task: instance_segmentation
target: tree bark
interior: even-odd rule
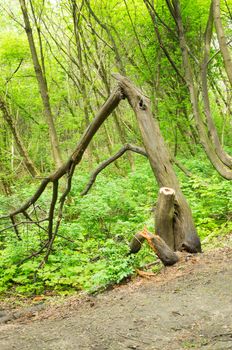
[[[176,253],[171,249],[170,248],[162,238],[147,231],[147,229],[145,229],[135,235],[130,243],[130,254],[132,254],[137,253],[141,248],[142,244],[145,239],[165,266],[170,266],[175,264],[179,259]]]

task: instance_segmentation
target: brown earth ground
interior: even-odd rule
[[[203,254],[194,256],[183,254],[179,263],[172,267],[162,269],[160,273],[154,276],[138,277],[125,285],[120,286],[96,296],[74,296],[66,298],[61,301],[56,298],[41,301],[39,297],[33,299],[33,305],[16,306],[16,300],[2,302],[0,306],[0,350],[26,349],[35,350],[122,350],[126,349],[149,350],[157,349],[168,350],[194,349],[217,350],[232,349],[232,235],[226,237],[223,247],[210,250]]]

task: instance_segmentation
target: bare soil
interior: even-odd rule
[[[195,256],[182,255],[181,261],[173,267],[163,268],[159,274],[146,278],[138,277],[126,285],[120,286],[97,296],[74,296],[67,298],[61,302],[34,300],[34,306],[26,306],[14,309],[7,303],[2,303],[0,314],[0,350],[26,349],[35,350],[122,350],[126,349],[149,350],[157,349],[168,350],[194,349],[217,350],[232,349],[232,248],[228,246]]]

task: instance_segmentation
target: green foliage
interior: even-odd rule
[[[117,283],[134,274],[136,268],[155,260],[155,256],[146,243],[139,253],[134,256],[128,256],[128,243],[133,235],[145,225],[153,232],[153,220],[151,208],[155,204],[158,189],[156,185],[148,163],[145,159],[140,160],[134,172],[128,171],[127,176],[120,176],[113,173],[109,169],[99,176],[95,184],[87,196],[81,197],[78,195],[89,179],[87,175],[75,176],[71,195],[65,209],[64,220],[54,245],[53,250],[45,267],[37,271],[37,277],[35,281],[35,273],[42,257],[36,257],[18,265],[21,260],[39,249],[45,238],[43,233],[30,226],[22,233],[23,241],[17,241],[13,232],[9,232],[3,236],[0,253],[0,270],[1,276],[0,291],[27,295],[49,291],[65,294],[84,289],[92,293],[103,289],[112,284]],[[221,179],[204,159],[185,161],[185,166],[195,174],[187,179],[183,173],[179,173],[182,183],[183,190],[192,208],[194,219],[201,239],[211,238],[227,233],[232,227],[229,223],[232,215],[231,184],[227,181]],[[17,195],[26,198],[26,195],[33,192],[35,186],[30,186],[28,192],[21,188],[21,195],[18,194],[19,188],[17,188]],[[0,197],[2,208],[8,208],[8,204]],[[40,205],[45,206],[50,194],[48,194]],[[155,267],[156,272],[160,269]]]
[[[187,163],[188,168],[193,172],[193,176],[184,180],[182,185],[183,191],[187,198],[190,204],[198,231],[201,238],[204,238],[223,224],[231,222],[232,211],[231,183],[222,179],[214,170],[213,172],[211,168],[204,160],[192,160]]]
[[[29,50],[27,42],[24,39],[24,37],[20,36],[16,33],[8,32],[2,32],[0,38],[0,62],[8,65],[16,63],[21,59],[27,59],[29,56]]]

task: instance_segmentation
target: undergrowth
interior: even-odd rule
[[[36,228],[28,224],[20,227],[21,241],[17,240],[13,231],[9,230],[2,233],[0,240],[0,292],[4,294],[27,295],[50,293],[68,294],[80,290],[85,290],[89,292],[95,292],[105,288],[111,284],[117,283],[134,274],[136,269],[155,260],[153,252],[145,245],[137,255],[128,256],[128,243],[133,235],[146,225],[152,232],[154,226],[152,209],[156,201],[158,189],[147,160],[137,157],[136,162],[136,170],[132,172],[124,166],[123,173],[112,173],[110,168],[100,174],[94,186],[87,196],[80,197],[80,193],[87,183],[89,175],[77,173],[74,178],[71,194],[65,206],[64,219],[47,264],[35,274],[42,257],[35,257],[21,264],[21,261],[39,248],[46,237],[44,231]],[[202,240],[206,238],[225,234],[232,230],[231,218],[232,210],[231,184],[217,175],[204,159],[190,160],[183,162],[193,175],[189,178],[177,169],[183,191],[191,206],[198,233]],[[2,213],[17,206],[21,201],[29,197],[35,188],[35,184],[18,183],[15,187],[14,195],[7,198],[0,196],[0,203]],[[43,216],[42,208],[46,208],[49,198],[49,192],[42,197],[38,211],[39,217]]]

